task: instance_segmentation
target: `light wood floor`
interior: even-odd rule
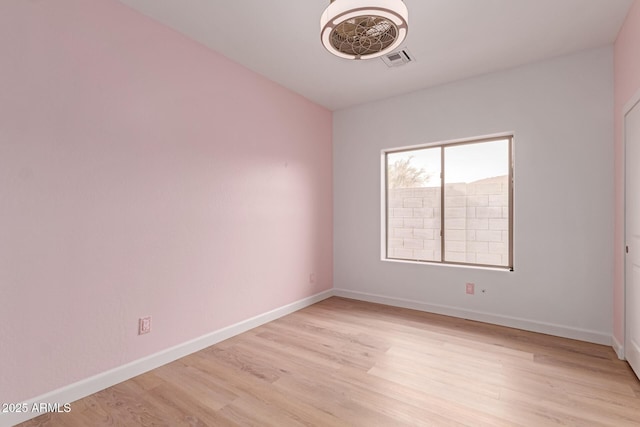
[[[73,403],[71,413],[45,415],[22,425],[29,426],[277,426],[520,426],[574,425],[579,426],[640,426],[640,384],[626,363],[618,360],[611,348],[592,344],[426,313],[337,298],[332,298]]]

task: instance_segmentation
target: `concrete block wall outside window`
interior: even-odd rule
[[[511,136],[500,139],[488,139],[407,149],[384,153],[385,195],[384,224],[386,236],[383,251],[385,259],[454,263],[511,268],[512,174]],[[444,198],[441,190],[444,183]]]

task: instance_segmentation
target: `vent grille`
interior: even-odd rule
[[[413,55],[405,48],[395,51],[385,55],[381,56],[381,58],[385,63],[389,67],[395,67],[407,64],[414,61]]]

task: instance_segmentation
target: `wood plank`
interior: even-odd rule
[[[640,383],[625,362],[619,360],[609,347],[428,313],[334,297],[264,325],[73,403],[71,413],[45,414],[21,426],[273,426],[504,426],[640,426]]]

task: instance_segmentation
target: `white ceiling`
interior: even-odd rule
[[[319,34],[319,19],[330,0],[121,0],[122,2],[192,38],[235,61],[329,109],[335,110],[477,75],[613,43],[633,0],[404,0],[409,10],[409,34],[404,44],[417,60],[402,67],[389,68],[379,59],[352,61],[334,57],[321,46]]]

